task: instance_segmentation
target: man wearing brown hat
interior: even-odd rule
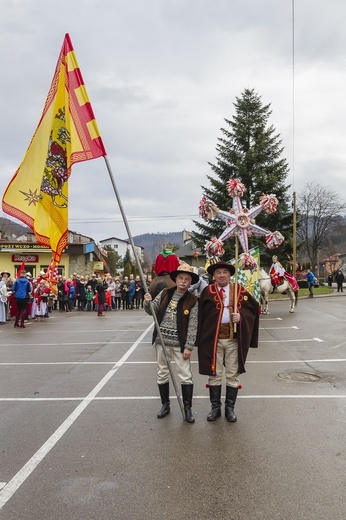
[[[164,342],[168,356],[174,359],[177,373],[181,383],[185,420],[190,423],[195,423],[192,411],[193,381],[190,360],[191,354],[195,344],[197,329],[197,319],[198,313],[197,298],[188,291],[192,283],[198,282],[198,276],[189,265],[184,263],[176,270],[170,273],[170,277],[177,284],[172,288],[165,288],[153,299],[148,291],[144,296],[144,308],[147,313],[151,314],[149,302],[152,301],[152,305],[160,327],[160,332]],[[162,418],[170,413],[169,384],[169,369],[160,339],[155,328],[153,336],[157,354],[157,381],[161,399],[162,407],[156,417]]]
[[[215,281],[203,290],[199,299],[199,307],[198,330],[196,345],[198,345],[199,373],[209,376],[209,393],[212,408],[207,417],[207,421],[214,421],[221,416],[221,395],[223,368],[225,368],[226,384],[225,417],[230,422],[235,422],[237,418],[234,411],[239,385],[239,374],[245,373],[245,363],[249,347],[258,347],[259,307],[257,301],[241,286],[230,283],[230,277],[235,273],[235,268],[231,265],[224,262],[218,262],[209,266],[208,273],[213,276]],[[235,312],[234,306],[235,298],[237,303]]]

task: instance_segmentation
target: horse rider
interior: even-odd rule
[[[283,284],[284,282],[284,278],[285,270],[284,268],[278,260],[278,258],[275,254],[272,258],[272,265],[271,265],[269,273],[271,277],[271,281],[273,286],[273,291],[271,292],[274,292],[275,288]]]

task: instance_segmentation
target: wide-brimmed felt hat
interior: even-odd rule
[[[212,264],[207,268],[207,272],[211,275],[213,276],[216,269],[219,269],[224,268],[228,270],[230,272],[231,276],[234,275],[235,271],[235,267],[232,265],[225,262],[218,262],[213,264]]]
[[[11,276],[10,272],[9,272],[5,270],[6,271],[1,272],[0,274],[1,278],[4,274],[8,274],[6,275]]]
[[[175,282],[178,275],[178,274],[185,273],[190,275],[192,279],[191,285],[192,283],[192,285],[198,282],[199,281],[199,277],[195,272],[193,267],[188,264],[184,262],[180,265],[179,266],[177,270],[171,272],[170,274],[170,278]]]

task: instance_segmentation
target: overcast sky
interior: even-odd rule
[[[192,218],[198,218],[198,206],[210,169],[208,162],[215,162],[217,139],[222,136],[220,130],[235,113],[233,104],[245,88],[253,88],[261,97],[264,104],[271,104],[272,115],[269,121],[280,135],[291,170],[287,181],[298,194],[309,181],[334,188],[346,202],[346,66],[346,0],[295,0],[294,20],[292,24],[293,0],[62,0],[2,0],[0,11],[0,110],[2,123],[0,127],[0,190],[1,196],[23,158],[41,115],[65,33],[70,35],[133,236],[140,234],[193,229]],[[126,233],[104,160],[100,159],[74,165],[69,183],[69,229],[88,235],[98,241],[113,236],[126,239]]]

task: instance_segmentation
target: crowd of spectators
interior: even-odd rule
[[[100,316],[104,316],[106,312],[113,311],[143,309],[144,297],[144,289],[140,277],[132,275],[121,277],[107,274],[101,277],[94,274],[85,276],[75,273],[70,277],[60,276],[54,292],[45,278],[43,270],[38,277],[34,279],[29,272],[24,275],[30,283],[31,289],[28,295],[29,300],[27,308],[26,320],[40,321],[49,317],[50,312],[57,311],[62,313],[75,311],[86,312],[96,312]],[[3,287],[2,291],[3,295],[1,303],[3,312],[0,316],[0,322],[8,321],[17,315],[16,300],[12,291],[14,280],[11,280],[10,273],[5,271],[1,273],[0,283]],[[151,276],[146,279],[146,285],[150,286]]]

